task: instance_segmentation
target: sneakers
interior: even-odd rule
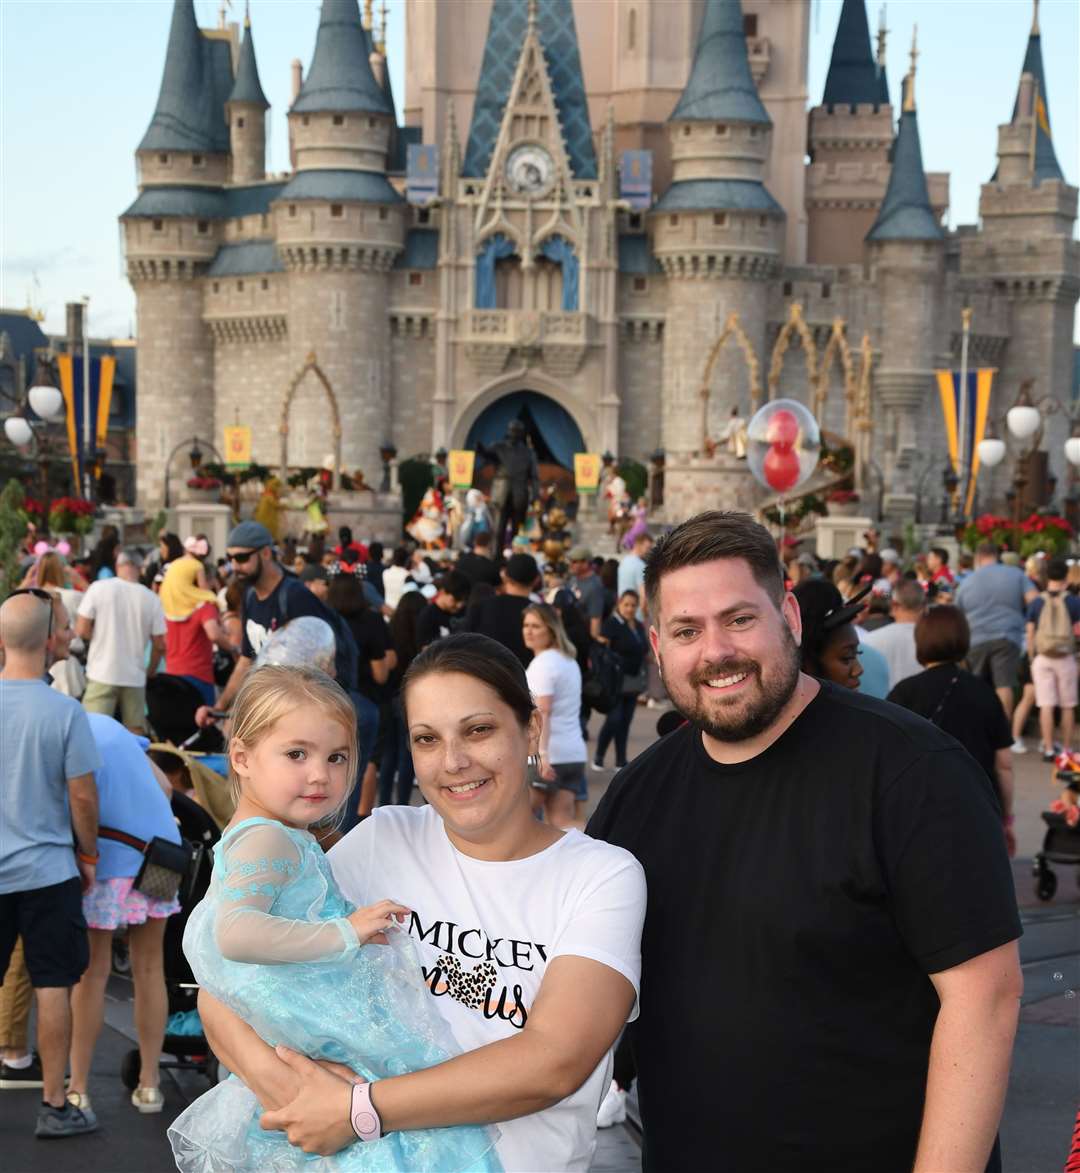
[[[591,771],[600,772],[604,772],[607,768],[600,762],[593,760],[589,763]]]
[[[626,1103],[627,1093],[619,1088],[618,1084],[613,1079],[611,1085],[600,1106],[597,1117],[597,1128],[606,1128],[625,1122],[627,1115]]]
[[[88,1108],[82,1109],[65,1102],[63,1108],[56,1108],[44,1102],[38,1110],[35,1132],[35,1136],[40,1139],[57,1139],[91,1133],[98,1130],[99,1124],[93,1111]]]
[[[1024,754],[1029,751],[1021,738],[1016,738],[1010,748],[1012,753],[1017,754]]]
[[[24,1068],[11,1067],[7,1062],[0,1062],[0,1090],[36,1089],[43,1087],[43,1078],[40,1059],[36,1052],[32,1056],[31,1064]]]
[[[163,1110],[164,1098],[159,1088],[139,1087],[132,1093],[131,1100],[132,1105],[142,1114],[154,1114],[159,1113]]]
[[[1043,762],[1054,762],[1057,756],[1054,750],[1055,749],[1043,747],[1041,751]]]
[[[85,1113],[92,1112],[92,1106],[90,1097],[87,1093],[68,1090],[66,1093],[66,1099],[69,1104]]]

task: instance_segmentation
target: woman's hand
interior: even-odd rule
[[[350,1122],[351,1083],[323,1069],[313,1061],[283,1046],[275,1048],[278,1058],[290,1068],[299,1081],[299,1091],[293,1100],[281,1109],[264,1113],[260,1123],[263,1130],[284,1132],[290,1144],[307,1152],[330,1156],[357,1140]]]
[[[371,906],[357,909],[347,917],[354,929],[361,945],[372,943],[377,944],[388,944],[386,930],[393,926],[394,922],[402,923],[411,910],[387,898]]]

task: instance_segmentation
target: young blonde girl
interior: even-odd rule
[[[409,911],[390,899],[356,910],[344,899],[308,826],[332,820],[343,811],[358,757],[355,711],[348,697],[332,679],[314,668],[271,665],[251,670],[236,698],[228,761],[237,810],[216,848],[213,876],[207,896],[191,915],[184,937],[184,949],[198,983],[244,1018],[269,1044],[285,1045],[310,1057],[344,1063],[368,1080],[431,1066],[458,1052],[447,1027],[428,1006],[408,940],[395,926]],[[373,1170],[497,1170],[493,1131],[474,1126],[396,1133],[354,1144],[332,1157],[317,1160],[290,1146],[283,1133],[262,1131],[255,1097],[234,1077],[201,1097],[176,1120],[168,1132],[181,1173],[301,1169],[334,1171]]]

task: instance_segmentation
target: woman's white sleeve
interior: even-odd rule
[[[317,922],[276,916],[271,910],[279,894],[298,876],[302,862],[299,850],[282,827],[271,824],[255,824],[229,839],[221,854],[224,867],[220,903],[216,912],[215,939],[222,956],[231,961],[263,964],[310,963],[346,958],[361,946],[354,929],[346,917]]]

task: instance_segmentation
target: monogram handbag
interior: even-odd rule
[[[144,858],[133,883],[133,888],[149,899],[169,902],[176,899],[185,880],[189,876],[195,850],[192,844],[182,839],[179,845],[159,836],[146,841],[113,828],[100,826],[98,831],[99,837],[122,843],[140,852]]]

